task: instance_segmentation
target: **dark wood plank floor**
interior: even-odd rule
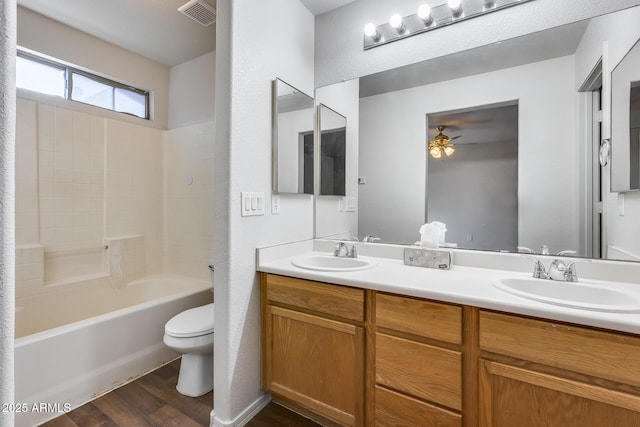
[[[201,397],[193,398],[181,395],[175,388],[180,364],[180,360],[176,360],[138,379],[42,425],[46,427],[140,427],[148,426],[205,427],[210,426],[210,413],[213,407],[213,391]],[[319,427],[319,425],[281,406],[271,403],[246,425],[250,427]]]

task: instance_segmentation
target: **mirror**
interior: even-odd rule
[[[272,189],[274,193],[313,194],[313,140],[314,118],[314,99],[278,78],[273,83],[272,110]]]
[[[346,118],[340,114],[323,104],[318,105],[318,119],[320,134],[320,172],[319,176],[320,182],[320,195],[325,196],[346,196],[345,180],[346,176]]]
[[[465,51],[361,77],[355,80],[359,86],[357,186],[357,221],[348,231],[352,237],[376,236],[383,243],[412,244],[419,240],[419,229],[424,222],[437,220],[449,224],[446,241],[460,248],[514,252],[518,251],[597,257],[602,253],[616,259],[640,259],[640,248],[633,248],[634,243],[622,243],[626,252],[637,256],[620,256],[624,251],[613,252],[613,243],[630,229],[617,216],[616,205],[609,200],[608,180],[599,180],[609,172],[596,167],[600,140],[608,133],[608,118],[593,136],[585,130],[593,127],[586,119],[593,116],[594,99],[609,69],[601,65],[601,75],[595,71],[603,56],[603,41],[608,41],[608,64],[615,65],[640,36],[640,29],[629,24],[640,17],[640,6]],[[506,105],[515,106],[516,139],[510,147],[491,150],[489,142],[497,142],[504,129],[493,117],[473,118],[488,107],[497,108]],[[428,142],[436,136],[436,125],[446,125],[446,135],[461,137],[454,141],[455,153],[449,158],[443,156],[435,167],[429,155]],[[500,191],[510,191],[512,220],[489,225],[483,220],[474,221],[481,211],[486,218],[494,216],[493,208],[502,202]],[[343,229],[328,227],[322,211],[318,210],[315,218],[325,226],[315,237],[337,236]],[[475,158],[473,165],[459,166],[465,173],[456,173],[453,160],[460,161],[476,149],[486,158]],[[496,190],[493,195],[484,194],[467,203],[474,193],[471,187],[485,179],[483,186]],[[513,177],[491,181],[487,176],[498,167],[509,170]],[[627,199],[627,214],[640,219],[640,201]],[[602,194],[606,216],[597,211],[597,201]],[[345,82],[316,88],[317,95]],[[481,134],[486,137],[483,142],[466,143]],[[446,206],[436,198],[443,196],[449,200]],[[470,230],[460,226],[467,220]],[[498,235],[508,230],[509,238]],[[439,116],[450,116],[445,123]]]
[[[611,186],[613,192],[622,192],[640,190],[640,41],[634,46],[612,72],[612,80],[611,87],[612,93],[611,128]]]

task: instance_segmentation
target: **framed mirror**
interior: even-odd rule
[[[318,125],[320,141],[319,142],[320,152],[319,195],[324,196],[346,196],[346,131],[347,121],[345,117],[332,109],[323,104],[319,104],[318,109]]]
[[[313,194],[313,141],[314,119],[314,102],[313,98],[281,80],[277,79],[273,81],[272,112],[272,190],[274,194],[282,193],[301,194]]]
[[[611,78],[611,188],[613,192],[624,192],[640,190],[640,42],[637,42],[614,69]]]

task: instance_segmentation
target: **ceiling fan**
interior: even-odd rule
[[[442,133],[446,128],[446,126],[435,126],[439,133],[433,139],[428,142],[428,149],[431,156],[436,159],[441,158],[443,153],[448,157],[452,155],[455,151],[454,144],[450,143],[461,136],[456,136],[452,138]]]

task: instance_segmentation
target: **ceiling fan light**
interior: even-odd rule
[[[439,159],[437,158],[441,158],[442,154],[440,148],[433,146],[429,151],[430,155],[434,158]]]
[[[454,149],[452,146],[448,146],[444,148],[444,151],[447,156],[451,156],[455,151],[455,147]]]

